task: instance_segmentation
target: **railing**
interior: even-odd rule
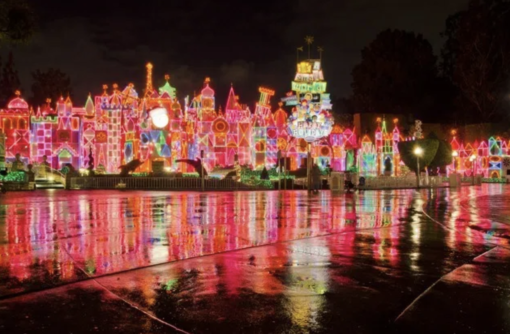
[[[412,176],[396,177],[382,176],[376,177],[365,177],[365,185],[359,188],[366,189],[388,189],[411,188],[415,188],[417,184],[416,176]],[[426,178],[422,176],[420,179],[420,187],[439,187],[444,186],[443,178],[438,176],[428,176],[428,183]]]
[[[69,189],[118,189],[141,190],[201,190],[201,178],[180,178],[158,177],[132,177],[106,176],[104,177],[69,177],[70,182]],[[246,185],[231,179],[225,179],[221,180],[213,179],[204,179],[204,188],[207,190],[254,190],[263,188]]]

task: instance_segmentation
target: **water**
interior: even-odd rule
[[[148,322],[141,332],[164,332],[169,329],[162,321],[190,332],[293,332],[329,332],[340,325],[347,331],[374,331],[399,325],[408,330],[406,319],[413,319],[415,308],[405,309],[431,286],[441,288],[441,284],[466,284],[470,286],[510,289],[506,266],[510,259],[508,248],[510,221],[510,187],[494,184],[460,189],[369,191],[363,193],[335,195],[325,191],[313,196],[304,191],[232,192],[205,193],[191,192],[61,191],[12,192],[0,197],[0,298],[4,298],[10,314],[19,307],[39,312],[47,307],[48,298],[81,298],[87,306],[96,294],[103,303],[121,300],[128,304],[126,315],[134,306],[159,320]],[[101,329],[122,332],[121,322],[115,328],[96,319]],[[8,329],[10,322],[0,322],[0,328]],[[107,318],[111,308],[100,314]]]

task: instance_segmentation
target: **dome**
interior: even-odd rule
[[[210,88],[209,84],[206,84],[206,87],[201,91],[201,95],[205,97],[210,97],[210,98],[214,97],[215,92],[214,91],[212,88]]]
[[[19,97],[17,97],[13,99],[8,103],[8,109],[28,109],[29,107],[27,102],[21,98]]]

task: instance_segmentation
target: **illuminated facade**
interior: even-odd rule
[[[21,155],[22,159],[26,162],[30,156],[31,139],[30,122],[30,110],[27,102],[21,98],[19,90],[16,93],[16,97],[9,102],[6,109],[0,109],[0,130],[5,134],[5,155],[6,159],[13,159],[18,152]]]
[[[0,109],[0,132],[5,138],[5,159],[10,163],[18,152],[25,163],[40,164],[45,156],[53,169],[61,169],[68,163],[77,168],[87,168],[90,152],[94,159],[94,167],[98,172],[119,173],[119,166],[138,158],[141,162],[140,172],[152,172],[155,160],[168,171],[192,173],[193,167],[178,160],[202,158],[205,168],[210,171],[216,168],[232,167],[237,164],[250,166],[255,169],[276,167],[278,153],[290,160],[289,169],[299,169],[309,154],[320,167],[330,166],[334,170],[357,170],[362,176],[390,175],[399,177],[402,164],[397,145],[402,139],[396,119],[390,132],[384,119],[379,119],[373,139],[367,134],[359,142],[354,130],[335,125],[329,111],[331,107],[320,63],[317,59],[298,63],[298,70],[292,85],[295,95],[283,99],[275,111],[271,106],[271,97],[276,94],[273,90],[261,87],[259,100],[252,113],[247,106],[242,104],[231,86],[225,109],[216,108],[216,95],[208,77],[200,93],[192,98],[186,97],[182,105],[178,100],[175,88],[170,85],[170,76],[166,75],[164,85],[155,90],[152,83],[152,64],[147,64],[147,83],[144,96],[139,96],[133,84],[128,84],[122,91],[115,83],[110,90],[105,84],[100,95],[88,97],[83,108],[74,107],[70,98],[60,98],[52,109],[51,101],[32,111],[18,92],[5,109]],[[454,135],[451,142],[455,155],[453,164],[447,168],[447,173],[458,172],[466,176],[477,174],[492,178],[504,178],[510,166],[508,141],[498,137],[474,143],[460,144]],[[284,103],[293,106],[290,116],[283,108]]]

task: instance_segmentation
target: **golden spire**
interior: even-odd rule
[[[149,61],[146,66],[147,71],[146,86],[146,94],[152,94],[153,90],[152,74],[153,66]]]

